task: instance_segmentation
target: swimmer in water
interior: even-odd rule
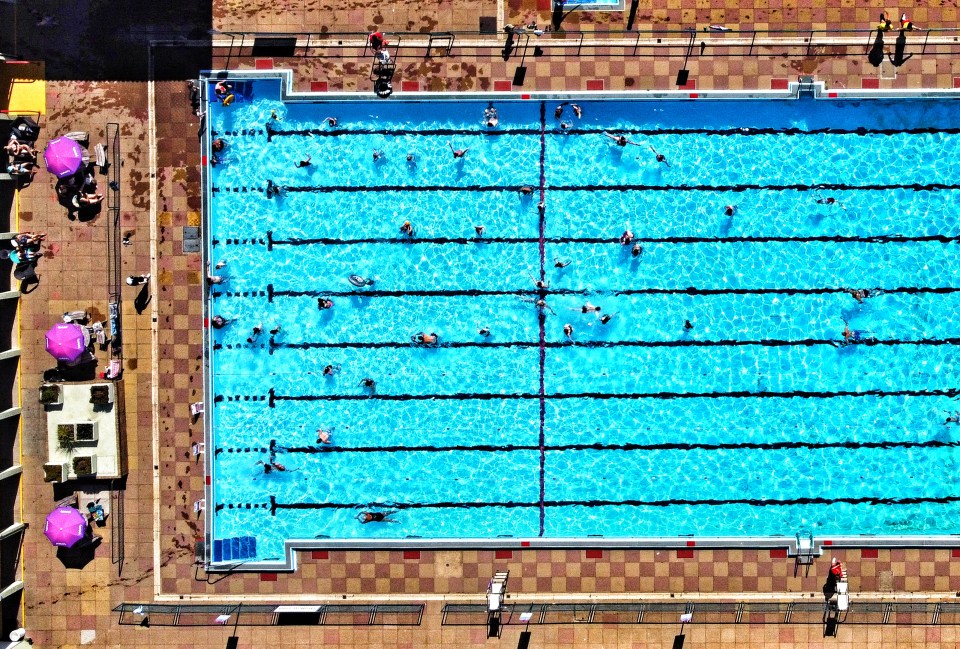
[[[575,104],[571,104],[571,108],[578,119],[582,119],[582,109],[579,105],[574,103]]]
[[[656,161],[664,164],[668,167],[671,166],[663,154],[659,153],[652,145],[648,147],[655,155]]]
[[[414,237],[414,230],[412,225],[410,221],[405,221],[400,227],[400,231],[404,234],[410,237]]]
[[[585,314],[591,312],[599,312],[602,310],[601,307],[593,305],[589,302],[584,303],[580,308],[581,313]]]
[[[317,428],[317,444],[332,444],[331,438],[332,430],[328,430],[323,428]]]
[[[494,128],[498,126],[499,121],[497,109],[491,104],[484,110],[484,119],[485,123],[488,128]]]
[[[318,309],[322,311],[325,310],[332,309],[334,305],[333,301],[327,298],[318,298]]]
[[[569,324],[565,324],[563,328],[564,333],[568,339],[572,339],[572,336],[574,332],[574,328]]]
[[[635,243],[631,250],[631,255],[634,257],[642,257],[644,250],[640,243]]]
[[[633,145],[640,146],[640,144],[629,140],[625,135],[615,135],[605,132],[604,135],[613,140],[614,140],[619,147],[624,147],[629,144]]]
[[[726,216],[730,217],[734,216],[736,210],[736,206],[732,205],[728,205],[724,207],[724,212]]]
[[[467,153],[468,149],[455,149],[453,145],[452,140],[447,143],[453,155],[454,159],[460,159],[464,158],[465,154]]]
[[[567,259],[555,258],[554,263],[554,267],[559,269],[565,268],[571,264],[572,264],[572,260]]]
[[[603,314],[599,319],[600,323],[604,325],[608,324],[610,321],[616,314]]]
[[[634,238],[634,234],[628,229],[626,229],[619,238],[619,243],[622,245],[627,246],[632,243]]]
[[[380,522],[397,523],[399,522],[388,517],[398,512],[394,510],[395,511],[379,512],[360,512],[355,518],[362,524],[366,524],[374,522]]]

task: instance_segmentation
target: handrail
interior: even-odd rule
[[[126,602],[113,607],[113,612],[119,613],[119,625],[154,626],[222,626],[226,624],[234,626],[286,626],[290,625],[323,626],[421,626],[425,604],[323,604],[300,602],[294,605],[284,604],[184,604],[132,603]],[[280,618],[286,614],[297,616],[291,619]]]
[[[622,56],[648,58],[665,56],[663,51],[679,48],[690,49],[690,43],[695,39],[701,42],[699,57],[746,57],[773,56],[786,53],[807,58],[814,55],[816,48],[827,47],[841,48],[838,56],[863,56],[863,36],[867,36],[867,50],[878,33],[874,29],[738,30],[718,31],[671,27],[640,30],[574,31],[525,30],[519,34],[527,39],[525,45],[534,44],[537,57],[558,57],[591,55],[594,48],[622,48]],[[364,32],[216,32],[225,38],[211,43],[216,48],[227,50],[223,69],[229,69],[232,60],[251,56],[257,38],[283,37],[296,39],[294,59],[325,58],[366,58],[369,53],[368,35]],[[390,48],[395,60],[405,53],[414,52],[419,56],[425,51],[428,59],[436,40],[449,40],[445,55],[487,55],[499,57],[505,35],[473,31],[444,31],[431,32],[389,32]],[[960,28],[936,27],[926,30],[923,36],[911,32],[912,47],[917,47],[919,54],[933,53],[946,54],[960,53]]]
[[[680,614],[692,613],[690,624],[778,624],[823,625],[822,613],[830,608],[825,600],[764,601],[731,599],[727,601],[709,602],[674,600],[669,601],[554,603],[504,603],[502,611],[502,624],[515,626],[573,624],[677,624]],[[960,603],[944,601],[886,601],[853,599],[850,603],[849,614],[843,624],[862,625],[890,624],[934,626],[955,625],[960,621]],[[443,606],[441,613],[441,626],[485,626],[487,622],[486,604],[448,603]]]

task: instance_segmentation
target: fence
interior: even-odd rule
[[[562,31],[533,31],[522,28],[514,32],[512,53],[505,51],[506,34],[493,32],[442,31],[438,32],[391,32],[387,35],[392,58],[425,58],[488,54],[526,56],[531,47],[533,57],[602,56],[606,58],[659,58],[669,53],[690,56],[721,56],[728,57],[787,56],[809,57],[828,47],[830,56],[865,55],[875,43],[878,32],[874,29],[830,30],[733,30],[723,31],[674,28],[653,28],[644,30]],[[223,67],[228,68],[235,58],[270,56],[284,58],[366,59],[371,56],[367,34],[359,32],[289,33],[227,31],[215,33],[215,56],[225,58]],[[908,54],[948,55],[960,52],[957,28],[934,28],[910,33]]]
[[[829,608],[823,600],[783,602],[734,601],[730,602],[677,602],[504,604],[500,624],[511,625],[595,624],[679,624],[679,615],[692,614],[692,624],[824,624]],[[843,623],[858,625],[960,625],[960,602],[932,602],[870,601],[852,600]],[[442,626],[487,626],[488,612],[485,604],[446,604],[442,610]]]
[[[424,604],[335,604],[261,605],[227,604],[221,605],[190,605],[123,603],[112,610],[119,615],[119,625],[153,626],[318,626],[419,626],[422,620]]]

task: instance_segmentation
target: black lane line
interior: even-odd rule
[[[584,392],[580,393],[513,393],[509,394],[489,393],[414,394],[305,395],[280,395],[271,387],[268,400],[269,407],[276,407],[276,402],[283,401],[464,401],[472,400],[481,401],[554,400],[590,399],[605,400],[659,399],[663,400],[680,399],[724,398],[748,399],[759,398],[809,398],[822,399],[844,397],[956,397],[960,392],[960,388],[919,390],[809,391],[800,390],[786,391],[745,391],[622,393]],[[223,395],[218,395],[219,400],[223,400]]]
[[[785,295],[818,295],[840,293],[849,293],[850,289],[841,287],[805,288],[725,288],[708,289],[692,287],[682,288],[650,288],[617,290],[595,289],[563,289],[553,288],[545,290],[526,289],[504,290],[461,289],[417,290],[398,291],[378,290],[327,291],[311,290],[276,290],[273,284],[268,284],[266,293],[269,303],[277,297],[437,297],[516,296],[527,297],[546,295],[609,296],[654,295]],[[951,294],[960,292],[960,287],[908,287],[876,288],[870,287],[871,294],[875,296],[881,294]],[[213,291],[214,297],[243,297],[242,293]]]
[[[677,192],[684,191],[721,192],[768,191],[883,191],[900,190],[923,191],[952,190],[960,189],[960,184],[930,183],[853,185],[842,183],[816,183],[812,184],[767,184],[695,185],[650,185],[634,184],[612,185],[546,185],[545,190],[566,192],[613,191]],[[429,185],[417,186],[401,185],[353,186],[298,186],[280,185],[281,190],[294,193],[351,193],[374,192],[518,192],[523,185],[471,185],[463,186]],[[228,187],[214,186],[211,191],[215,193],[248,191],[259,192],[265,188],[253,187]]]
[[[772,339],[744,340],[721,339],[715,340],[692,340],[688,339],[660,341],[546,341],[543,330],[539,341],[447,341],[430,348],[435,349],[484,348],[538,348],[542,351],[546,349],[577,348],[667,348],[702,347],[810,347],[828,345],[836,347],[853,346],[873,347],[896,346],[937,346],[960,345],[960,337],[937,339],[884,339],[868,338],[847,342],[841,339],[802,339],[794,340]],[[341,342],[327,343],[317,342],[283,343],[271,339],[269,345],[271,349],[293,349],[297,350],[318,349],[424,349],[407,341],[361,342]]]
[[[545,375],[546,341],[545,328],[546,316],[545,309],[537,308],[539,341],[539,392],[540,396],[539,411],[539,496],[540,503],[539,522],[539,536],[543,537],[545,533],[545,415],[546,411],[545,390]],[[546,102],[540,101],[540,122],[539,191],[540,201],[538,205],[538,226],[539,278],[541,282],[545,281],[545,196],[546,175],[545,166],[546,142],[545,138],[546,126]],[[537,299],[546,298],[542,288]]]
[[[803,497],[784,499],[741,498],[737,499],[683,499],[639,500],[631,499],[619,501],[607,500],[568,500],[546,501],[544,507],[615,507],[619,506],[646,507],[746,505],[757,507],[775,507],[808,505],[863,504],[874,506],[900,506],[932,503],[941,504],[960,502],[960,496],[944,496],[940,497],[868,497],[846,498]],[[306,510],[329,509],[386,508],[397,510],[434,509],[529,508],[539,507],[539,502],[506,501],[500,502],[443,502],[421,503],[385,502],[349,503],[279,503],[271,494],[270,499],[271,515],[282,509]]]
[[[271,124],[265,125],[265,130],[248,129],[220,132],[215,131],[211,134],[234,137],[267,135],[268,140],[277,137],[301,136],[336,137],[358,135],[407,136],[469,136],[493,138],[516,135],[537,135],[546,132],[568,135],[598,135],[606,133],[611,129],[589,128],[562,129],[558,127],[547,130],[544,124],[538,129],[512,128],[500,128],[493,130],[478,130],[474,127],[459,128],[413,129],[348,129],[344,128],[278,129]],[[617,134],[650,136],[681,135],[736,136],[781,135],[792,136],[843,135],[881,135],[885,136],[908,135],[960,134],[960,129],[949,127],[942,128],[922,127],[899,129],[874,129],[863,127],[851,129],[825,127],[814,129],[803,129],[795,127],[741,127],[722,129],[700,128],[640,128],[616,129]]]
[[[584,451],[679,451],[758,450],[765,451],[788,450],[814,450],[833,449],[856,450],[868,449],[877,450],[960,448],[960,443],[936,440],[919,441],[897,441],[885,440],[874,442],[801,442],[797,441],[718,443],[681,443],[667,442],[650,444],[630,443],[614,444],[592,443],[545,445],[542,450],[549,452]],[[540,444],[520,445],[515,444],[503,445],[480,444],[476,445],[345,447],[336,445],[276,446],[275,450],[287,453],[316,454],[428,453],[471,452],[507,453],[536,451],[541,450]],[[258,447],[218,448],[216,452],[261,454],[266,450]]]
[[[268,231],[268,251],[277,246],[392,244],[421,245],[526,244],[542,243],[557,244],[599,244],[621,245],[617,237],[546,237],[540,238],[524,237],[441,237],[412,239],[408,238],[379,238],[375,237],[348,239],[326,238],[312,238],[272,239]],[[960,236],[934,235],[907,236],[895,235],[846,236],[842,235],[791,236],[677,237],[666,237],[652,238],[636,237],[635,241],[652,244],[755,243],[865,243],[874,244],[934,242],[947,244],[960,242]],[[227,240],[225,244],[230,245],[232,240]],[[237,239],[236,245],[243,245]]]

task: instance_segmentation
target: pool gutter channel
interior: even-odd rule
[[[212,508],[203,513],[205,538],[204,569],[210,573],[253,571],[285,572],[297,570],[297,552],[320,550],[366,551],[377,550],[537,550],[554,549],[575,550],[594,549],[713,550],[718,549],[787,550],[787,557],[794,558],[798,552],[796,537],[790,536],[716,537],[663,537],[613,538],[590,536],[583,538],[517,538],[431,539],[416,537],[400,539],[318,539],[285,541],[282,560],[212,563],[213,512]],[[578,98],[654,100],[671,99],[798,99],[801,89],[815,98],[958,98],[960,90],[874,90],[840,89],[827,91],[824,82],[805,83],[791,82],[787,90],[756,91],[686,90],[669,91],[589,92],[507,92],[493,93],[414,92],[394,94],[404,99],[463,100],[464,96],[481,99],[561,101]],[[960,548],[960,535],[908,536],[851,535],[814,537],[816,556],[823,557],[833,549]],[[227,72],[207,71],[201,74],[201,81],[223,78],[226,73],[231,78],[281,81],[281,98],[284,102],[351,101],[369,102],[373,93],[299,92],[293,90],[293,72],[289,70],[231,70]],[[212,437],[213,396],[211,390],[212,335],[206,325],[203,332],[204,402],[212,405],[203,415],[206,449],[215,448]],[[201,207],[203,239],[201,267],[205,269],[210,257],[210,169],[204,164],[201,169],[202,184]],[[206,503],[214,503],[215,469],[212,454],[204,453]],[[202,130],[201,153],[206,160],[211,154],[208,122]],[[629,594],[577,595],[572,599],[629,599]],[[203,290],[203,311],[205,325],[210,316],[209,291]],[[420,596],[413,599],[454,599],[450,595]],[[905,594],[877,593],[878,598],[903,598]],[[207,101],[208,83],[201,83],[203,99]],[[722,594],[719,598],[743,598],[743,594]],[[776,595],[763,592],[760,597],[767,600]],[[357,601],[364,598],[344,595]]]

